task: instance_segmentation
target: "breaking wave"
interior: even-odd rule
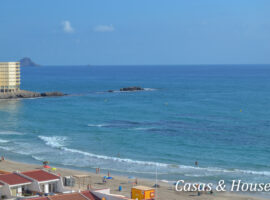
[[[151,162],[142,161],[134,160],[126,158],[120,158],[107,156],[94,154],[87,152],[85,152],[80,150],[72,149],[64,147],[60,148],[68,152],[76,153],[91,157],[92,157],[105,160],[110,160],[120,162],[124,162],[132,164],[148,165],[151,166],[158,166],[167,167],[168,165],[163,163]]]
[[[6,140],[0,139],[0,143],[8,143],[10,141]]]
[[[105,127],[109,125],[107,124],[89,124],[86,126],[93,127]]]
[[[230,169],[226,169],[214,167],[199,167],[183,165],[172,164],[162,163],[150,161],[145,161],[135,160],[127,158],[123,158],[101,155],[100,155],[76,149],[69,148],[65,146],[67,138],[62,136],[54,136],[50,137],[44,136],[39,136],[39,138],[45,142],[45,144],[53,148],[56,148],[63,151],[73,154],[79,154],[88,157],[100,160],[111,162],[116,162],[119,164],[123,163],[124,164],[129,164],[130,166],[134,165],[147,166],[152,168],[157,167],[163,171],[163,172],[167,171],[167,173],[183,174],[187,176],[196,177],[200,177],[207,176],[215,174],[249,174],[270,177],[270,171],[254,171],[250,170]],[[37,160],[45,160],[36,156],[32,157]]]
[[[81,151],[82,150],[73,149],[65,147],[65,143],[67,139],[66,137],[58,136],[54,136],[50,137],[46,136],[38,136],[39,138],[45,142],[45,144],[49,146],[54,148],[58,148],[64,151],[72,153],[77,153],[86,156],[99,159],[115,161],[120,162],[124,162],[132,164],[148,165],[153,166],[160,166],[167,167],[167,164],[160,163],[154,162],[150,162],[134,160],[126,158],[111,157],[109,156],[99,155],[87,152]]]
[[[54,148],[59,148],[64,146],[67,139],[66,137],[62,136],[54,136],[50,137],[46,136],[38,136],[39,138],[45,142],[45,144]]]

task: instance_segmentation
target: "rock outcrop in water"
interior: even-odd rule
[[[145,89],[140,87],[134,86],[132,87],[121,88],[120,91],[140,91]]]
[[[10,99],[25,98],[29,98],[46,97],[50,97],[62,96],[66,95],[61,92],[47,92],[41,93],[28,91],[22,90],[19,91],[6,93],[0,93],[0,99]]]
[[[144,90],[144,88],[136,86],[132,86],[134,87],[129,87],[121,88],[120,91],[140,91]],[[108,90],[108,92],[114,92],[114,90]]]

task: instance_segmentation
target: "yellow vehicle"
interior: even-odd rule
[[[141,186],[134,186],[131,190],[131,198],[137,200],[154,200],[155,198],[155,189],[149,187]]]

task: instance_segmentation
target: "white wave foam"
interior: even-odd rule
[[[108,124],[88,124],[89,127],[103,127],[108,126]]]
[[[10,141],[6,140],[0,139],[0,143],[8,143]]]
[[[139,161],[130,159],[120,158],[107,156],[94,154],[93,153],[85,152],[80,150],[67,148],[68,147],[64,147],[65,145],[66,137],[58,136],[54,136],[50,137],[46,136],[37,136],[46,143],[46,145],[50,146],[54,148],[58,148],[65,151],[72,153],[76,153],[94,158],[106,160],[110,160],[120,162],[124,162],[132,164],[148,165],[155,166],[161,166],[165,167],[168,165],[166,164],[154,162]]]
[[[32,155],[31,157],[36,160],[39,161],[43,161],[47,159],[44,159],[44,158]]]
[[[160,163],[159,162],[143,161],[135,160],[127,158],[121,158],[102,155],[95,154],[88,152],[83,151],[76,149],[67,148],[65,145],[66,145],[67,138],[62,136],[50,136],[52,137],[44,136],[39,136],[40,139],[44,141],[46,145],[51,146],[49,147],[57,148],[60,150],[65,151],[70,153],[83,155],[88,157],[97,159],[111,161],[121,163],[125,163],[133,165],[151,166],[154,167],[156,166],[160,168],[160,167],[168,169],[175,169],[172,173],[184,172],[186,176],[195,176],[193,177],[207,176],[211,174],[213,173],[216,174],[232,174],[236,173],[241,174],[247,174],[265,176],[270,176],[270,171],[254,171],[250,170],[230,169],[226,169],[214,167],[199,167],[183,165]],[[34,159],[39,160],[43,160],[43,159],[37,156],[32,156]],[[210,174],[204,174],[205,172],[209,172]]]
[[[144,88],[145,91],[156,91],[158,89],[152,88]]]
[[[66,137],[62,136],[54,136],[50,137],[46,136],[37,136],[46,143],[46,145],[50,146],[54,148],[59,148],[64,146],[67,139]]]
[[[134,130],[149,130],[153,128],[140,127],[136,127],[138,128],[134,128]]]
[[[233,169],[229,170],[231,169],[225,169],[213,167],[204,167],[206,168],[200,167],[196,167],[190,166],[180,165],[180,168],[185,169],[191,169],[199,171],[218,172],[216,173],[234,173],[249,174],[265,176],[270,176],[270,171],[257,171],[247,170]]]
[[[45,142],[45,144],[51,147],[60,149],[61,150],[71,153],[81,154],[82,155],[93,158],[97,159],[113,161],[121,163],[137,164],[139,165],[150,166],[167,167],[167,164],[154,162],[150,162],[134,160],[126,158],[120,158],[107,156],[103,155],[99,155],[83,151],[75,149],[73,149],[65,147],[65,142],[67,139],[66,137],[56,136],[49,137],[47,136],[38,136],[39,138]],[[37,156],[38,155],[32,155],[33,158],[40,161],[40,160],[44,160],[42,158]]]
[[[185,174],[185,176],[194,177],[204,177],[208,175],[198,174]]]
[[[0,131],[0,135],[25,135],[23,133],[14,131]]]
[[[105,160],[109,160],[121,162],[124,162],[132,164],[148,165],[155,166],[161,166],[166,167],[167,165],[168,164],[153,162],[141,161],[129,159],[113,157],[101,155],[94,154],[87,152],[82,151],[80,150],[72,149],[64,147],[60,148],[62,149],[69,152],[82,154],[83,155],[96,158]]]
[[[245,170],[235,170],[236,172],[240,172],[246,174],[259,175],[266,176],[270,176],[270,171],[259,171]]]
[[[1,149],[8,151],[11,151],[13,149],[9,147],[6,147],[0,146],[0,150]]]

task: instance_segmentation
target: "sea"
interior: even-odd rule
[[[68,168],[94,172],[97,167],[101,168],[101,172],[105,173],[109,170],[111,175],[119,175],[173,181],[181,179],[194,182],[216,182],[222,179],[228,181],[235,179],[240,179],[247,182],[269,182],[270,176],[270,65],[202,65],[158,66],[57,66],[21,67],[21,89],[40,92],[49,91],[62,91],[68,96],[60,97],[4,100],[0,100],[0,154],[12,160],[36,164],[40,164],[44,161],[49,161],[51,166]],[[119,92],[120,87],[139,86],[145,88],[145,91],[127,92]],[[197,160],[198,166],[194,165]]]

